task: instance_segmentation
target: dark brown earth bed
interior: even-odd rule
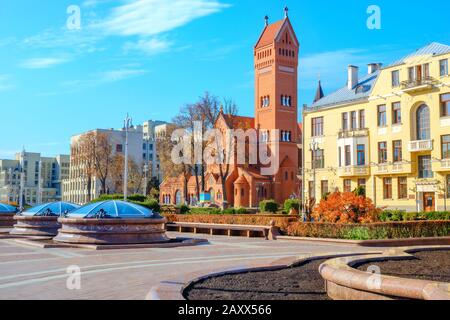
[[[325,288],[324,281],[318,271],[319,266],[326,260],[317,260],[308,262],[289,268],[273,271],[260,271],[226,275],[210,278],[193,284],[185,290],[184,295],[187,300],[329,300]]]
[[[441,250],[437,251],[425,251],[413,253],[415,259],[411,260],[392,260],[368,263],[357,266],[357,269],[363,271],[367,271],[368,267],[375,265],[381,268],[381,274],[398,277],[416,279],[444,282],[450,282],[450,250]]]

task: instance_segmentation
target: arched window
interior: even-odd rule
[[[181,198],[181,193],[178,189],[178,191],[176,191],[175,196],[175,204],[177,205],[181,205],[182,199],[181,200],[182,196]]]
[[[428,106],[426,105],[422,105],[418,108],[417,113],[417,139],[420,140],[429,140],[431,136],[430,131],[430,111]]]

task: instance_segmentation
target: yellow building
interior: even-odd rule
[[[450,59],[450,46],[433,43],[386,67],[379,64],[370,64],[366,75],[359,79],[359,68],[349,65],[347,86],[327,96],[323,96],[320,84],[315,102],[304,110],[304,157],[305,199],[320,199],[325,193],[337,191],[352,191],[360,185],[365,186],[367,196],[373,199],[377,206],[410,211],[437,211],[450,209],[450,81],[448,64]]]

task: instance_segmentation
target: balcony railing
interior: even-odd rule
[[[434,87],[435,85],[439,84],[439,81],[432,77],[423,77],[423,78],[404,81],[401,83],[402,89],[402,90],[407,92],[409,91],[422,90]]]
[[[441,160],[441,168],[446,169],[450,169],[450,159],[445,159]]]
[[[369,130],[365,128],[363,129],[357,129],[345,130],[341,130],[338,134],[339,139],[349,138],[358,137],[365,137],[369,135]]]
[[[432,151],[433,149],[433,140],[420,140],[416,141],[413,141],[409,142],[409,151],[412,152]]]
[[[366,176],[370,175],[370,170],[369,166],[347,166],[349,167],[345,167],[339,168],[339,176],[345,176],[349,177],[360,176]]]
[[[377,167],[377,173],[382,174],[388,173],[389,171],[389,164],[385,163],[386,164],[379,164]]]

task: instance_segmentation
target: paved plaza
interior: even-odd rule
[[[13,239],[0,239],[0,299],[148,299],[161,281],[174,281],[184,278],[191,273],[244,268],[256,265],[268,265],[283,258],[302,257],[314,254],[329,254],[374,252],[377,248],[364,248],[351,245],[318,243],[295,241],[268,241],[257,238],[249,238],[197,235],[199,237],[208,239],[210,243],[191,247],[113,250],[99,251],[69,248],[59,249],[42,249],[18,243]],[[67,289],[68,271],[69,266],[78,266],[81,270],[81,287],[78,291]],[[190,234],[167,233],[171,237],[194,237]]]

